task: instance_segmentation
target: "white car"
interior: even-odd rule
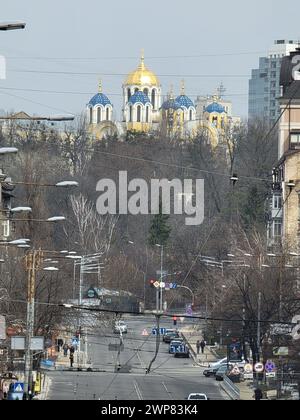
[[[209,399],[206,394],[198,393],[193,393],[188,396],[187,400],[209,400]]]
[[[216,369],[214,368],[219,368],[224,365],[227,365],[227,358],[224,358],[214,363],[210,363],[209,366],[209,368]],[[228,363],[228,364],[233,365],[238,365],[239,369],[243,369],[244,367],[247,362],[244,360],[237,361],[231,360]]]
[[[114,330],[113,330],[115,334],[123,333],[126,334],[128,329],[127,326],[124,321],[117,321],[114,326]]]

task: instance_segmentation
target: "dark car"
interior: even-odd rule
[[[205,370],[204,369],[203,375],[208,378],[212,376],[215,376],[216,373],[219,368],[220,367],[215,367],[217,368],[209,368]]]
[[[224,365],[219,368],[215,375],[217,381],[223,381],[225,376],[227,376],[233,382],[240,382],[240,373],[238,374],[234,374],[232,373],[233,367],[233,365],[228,365],[230,366]]]
[[[176,331],[168,331],[164,334],[163,338],[163,342],[168,343],[168,344],[172,342],[171,341],[175,340],[179,338],[180,338],[179,333]]]

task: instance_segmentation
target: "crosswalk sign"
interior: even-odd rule
[[[13,392],[16,393],[23,393],[24,391],[24,383],[17,382],[13,384]]]

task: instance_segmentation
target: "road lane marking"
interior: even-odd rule
[[[139,400],[143,400],[143,396],[141,391],[136,380],[135,382],[134,380],[133,384]]]
[[[171,392],[169,391],[165,383],[163,381],[162,384],[170,398],[172,399],[170,400],[174,400],[174,399]]]

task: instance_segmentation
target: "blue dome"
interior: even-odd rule
[[[129,102],[129,103],[133,105],[137,103],[142,103],[143,105],[150,104],[151,104],[149,97],[143,92],[141,91],[137,91],[135,94],[130,97]]]
[[[162,104],[162,109],[167,110],[171,109],[176,110],[181,109],[181,105],[177,100],[173,99],[169,99]]]
[[[98,93],[91,99],[88,105],[91,106],[101,105],[104,106],[108,105],[112,105],[110,101],[107,96],[102,93]]]
[[[205,111],[209,113],[224,113],[226,112],[224,107],[220,104],[216,102],[213,102],[213,103],[206,107]]]
[[[194,107],[194,103],[193,102],[188,96],[184,95],[181,95],[176,98],[176,102],[178,102],[179,103],[181,107],[190,108],[190,107]]]

